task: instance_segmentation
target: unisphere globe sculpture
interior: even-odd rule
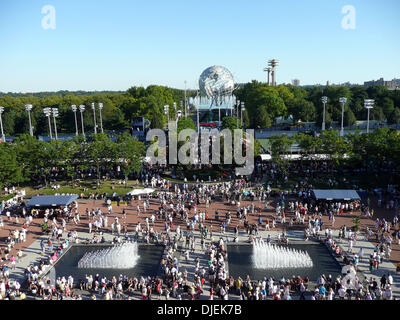
[[[220,66],[213,66],[204,70],[200,77],[199,82],[200,91],[203,96],[207,96],[208,98],[212,98],[216,96],[231,96],[234,89],[234,79],[232,74],[227,68]]]

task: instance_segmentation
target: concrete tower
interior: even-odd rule
[[[271,68],[272,82],[272,86],[276,86],[276,80],[275,67],[279,65],[279,60],[275,59],[273,59],[268,61],[268,64]]]
[[[265,70],[263,71],[267,72],[267,84],[270,85],[270,74],[272,69],[269,67],[263,69]]]

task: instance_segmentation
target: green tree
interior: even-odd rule
[[[356,118],[353,112],[349,107],[345,112],[344,115],[344,125],[347,126],[351,126],[355,124],[356,122]]]
[[[129,175],[135,172],[138,173],[141,171],[143,158],[145,154],[145,148],[144,144],[133,137],[127,133],[125,133],[118,137],[117,144],[117,150],[118,158],[123,164],[122,168],[125,176],[126,186]]]
[[[388,118],[388,123],[391,124],[400,124],[400,108],[394,108],[394,109]]]
[[[285,156],[288,154],[293,143],[293,141],[290,137],[285,134],[279,134],[281,135],[277,135],[273,136],[269,139],[270,141],[272,157],[272,160],[283,169],[287,165],[288,161]]]

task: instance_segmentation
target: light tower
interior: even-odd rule
[[[31,111],[33,107],[31,104],[27,104],[26,106],[25,104],[25,109],[28,113],[29,123],[29,131],[31,136],[33,136],[33,130],[31,120],[30,110]]]
[[[268,67],[263,69],[266,73],[267,71],[267,84],[270,85],[270,74],[272,69],[271,67]]]
[[[55,133],[55,140],[58,140],[57,130],[56,121],[56,116],[57,118],[59,114],[58,112],[58,108],[52,108],[52,112],[53,116]]]
[[[82,130],[82,134],[83,134],[85,141],[86,139],[86,138],[84,130],[83,112],[85,111],[85,105],[80,105],[79,108],[81,115]]]
[[[76,136],[78,136],[79,135],[78,130],[77,117],[76,113],[77,111],[77,107],[76,105],[72,105],[71,107],[74,114],[75,124],[76,132]]]
[[[169,105],[165,105],[164,108],[164,112],[167,116],[167,130],[169,130]]]
[[[369,133],[369,121],[370,109],[372,109],[374,105],[375,101],[376,100],[370,99],[365,99],[364,102],[364,106],[367,110],[368,111],[367,126],[367,133]]]
[[[272,84],[272,86],[276,86],[276,78],[275,67],[279,65],[279,60],[275,59],[273,59],[268,61],[268,64],[271,68]]]
[[[323,104],[323,118],[322,127],[322,131],[324,131],[326,126],[326,105],[328,101],[328,97],[324,96],[321,99],[321,100]]]
[[[94,134],[97,134],[97,130],[96,117],[95,107],[95,103],[91,103],[91,107],[93,111],[94,121]]]
[[[4,107],[1,107],[0,105],[0,126],[1,132],[2,142],[6,142],[6,141],[3,129],[2,116],[3,111],[4,113]]]
[[[339,99],[339,103],[340,102],[342,106],[342,110],[341,125],[340,136],[344,136],[344,107],[347,101],[347,98],[346,97],[342,97]]]
[[[245,104],[242,100],[241,105],[241,126],[243,129],[243,112],[245,109]]]
[[[102,121],[102,115],[103,103],[99,103],[100,120],[100,122],[101,132],[104,133]]]
[[[50,118],[51,114],[51,108],[45,108],[43,109],[44,115],[48,118],[49,126],[49,130],[50,140],[52,140],[52,135],[51,122]]]

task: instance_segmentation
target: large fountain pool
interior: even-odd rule
[[[312,259],[312,264],[308,264],[303,267],[277,267],[273,268],[268,264],[263,269],[261,264],[264,264],[263,259],[254,259],[254,249],[252,244],[238,244],[233,245],[229,244],[227,247],[228,251],[228,256],[229,274],[235,278],[239,276],[245,278],[248,274],[251,279],[260,280],[266,277],[272,277],[276,279],[284,277],[289,279],[293,276],[309,277],[311,281],[315,281],[321,274],[330,275],[333,277],[340,275],[341,267],[325,246],[320,243],[304,243],[300,244],[291,244],[285,248],[290,251],[297,252],[303,252]],[[268,259],[264,256],[264,260]]]
[[[75,283],[79,283],[79,279],[84,279],[86,274],[105,276],[108,278],[117,277],[121,274],[129,277],[152,276],[156,276],[160,275],[160,263],[164,249],[162,246],[139,244],[137,246],[137,254],[140,258],[130,265],[134,267],[126,267],[126,265],[122,265],[121,268],[108,268],[103,265],[99,268],[93,267],[78,268],[78,264],[85,255],[87,256],[92,252],[98,252],[115,247],[110,245],[73,245],[57,262],[54,268],[49,272],[49,277],[53,280],[59,277],[72,275]]]

